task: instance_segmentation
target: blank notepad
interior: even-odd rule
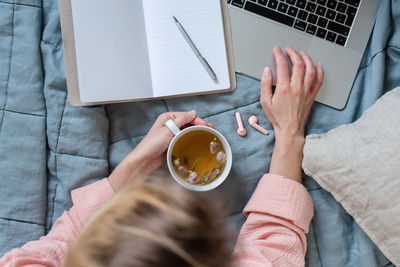
[[[75,40],[76,63],[79,85],[81,102],[95,102],[114,101],[132,99],[143,99],[203,93],[213,91],[232,89],[227,47],[225,38],[224,27],[220,0],[203,0],[199,1],[183,0],[70,0]],[[218,83],[214,82],[202,65],[177,27],[172,16],[176,16],[191,38],[203,56],[208,62],[218,77]]]
[[[198,92],[230,88],[229,74],[223,24],[221,12],[220,1],[210,0],[193,1],[171,0],[145,0],[144,3],[146,31],[149,48],[150,62],[154,91],[156,95],[164,96],[169,95],[185,94],[188,90]],[[177,27],[172,17],[174,15],[178,19],[202,55],[208,62],[218,77],[219,84],[215,84],[196,56],[183,36]]]

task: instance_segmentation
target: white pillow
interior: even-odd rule
[[[313,177],[323,188],[331,193],[335,198],[357,222],[366,233],[393,264],[400,266],[400,86],[381,97],[373,106],[366,110],[359,120],[351,124],[341,126],[325,134],[307,136],[304,152],[303,168],[306,174]]]

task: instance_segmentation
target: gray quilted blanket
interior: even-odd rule
[[[226,136],[232,147],[234,163],[230,177],[218,190],[228,199],[228,218],[238,230],[244,221],[241,211],[252,193],[260,177],[267,172],[274,142],[274,134],[270,124],[263,114],[259,101],[259,82],[237,74],[238,88],[232,93],[136,103],[117,104],[92,107],[72,107],[67,100],[63,52],[57,1],[53,0],[0,0],[0,255],[31,240],[37,239],[48,231],[63,211],[71,207],[70,190],[107,176],[130,150],[134,148],[147,132],[155,119],[162,112],[196,109],[199,115],[216,125],[218,130]],[[400,0],[382,0],[375,27],[363,59],[346,108],[340,111],[315,103],[307,129],[307,133],[322,133],[345,123],[353,122],[384,93],[400,84]],[[315,206],[315,213],[308,236],[308,249],[306,260],[307,266],[383,266],[390,263],[334,198],[309,177],[305,177],[304,183],[311,195]],[[245,139],[236,134],[236,122],[233,114],[239,110],[245,119],[254,114],[259,118],[260,124],[272,133],[266,137],[255,131],[249,131]]]

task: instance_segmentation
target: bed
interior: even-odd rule
[[[232,223],[235,235],[245,219],[241,212],[262,175],[267,172],[274,142],[273,129],[264,115],[259,102],[259,81],[237,74],[237,89],[231,93],[171,99],[167,100],[106,105],[91,107],[74,107],[69,104],[67,98],[63,52],[57,1],[51,0],[0,0],[0,255],[31,240],[37,239],[48,232],[55,221],[63,211],[71,207],[70,190],[88,184],[108,175],[132,148],[137,145],[149,129],[156,117],[163,112],[196,109],[200,116],[213,123],[231,144],[234,159],[234,163],[230,176],[218,190],[227,199],[227,220]],[[314,105],[307,127],[307,134],[326,132],[340,125],[353,122],[384,93],[400,85],[400,0],[381,0],[375,26],[345,109],[336,110],[318,103]],[[308,236],[307,266],[393,266],[334,198],[310,177],[305,177],[304,184],[311,195],[315,206],[315,213]],[[236,123],[234,114],[238,110],[245,119],[254,114],[259,118],[259,123],[271,132],[268,137],[249,129],[247,137],[243,139],[236,134]]]

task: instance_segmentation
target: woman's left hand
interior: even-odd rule
[[[174,136],[165,124],[169,120],[173,120],[178,127],[181,128],[188,125],[201,125],[215,128],[215,126],[205,121],[197,116],[195,111],[193,110],[189,112],[170,112],[164,113],[159,116],[146,136],[132,152],[122,161],[108,178],[111,185],[115,191],[117,191],[135,177],[139,175],[146,176],[156,169],[159,168],[166,159],[166,154],[168,147]]]

